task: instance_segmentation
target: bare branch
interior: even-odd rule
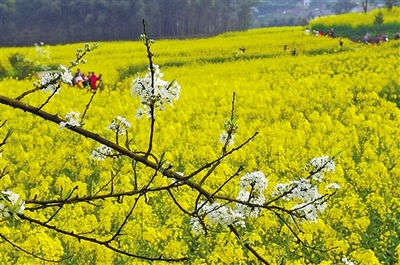
[[[32,252],[30,252],[24,249],[16,244],[12,242],[8,239],[2,234],[0,232],[0,237],[9,244],[13,247],[19,250],[28,255],[43,261],[48,262],[55,263],[59,263],[72,257],[69,257],[71,256],[62,259],[56,260],[47,259],[37,255]]]
[[[162,256],[156,257],[148,257],[135,254],[117,248],[111,245],[109,241],[101,241],[95,238],[87,237],[77,233],[67,231],[40,221],[29,217],[22,214],[18,214],[18,217],[29,222],[43,227],[61,234],[75,238],[79,241],[85,241],[101,245],[111,250],[126,256],[151,261],[158,261],[177,262],[181,262],[187,260],[187,257],[177,258],[163,258]]]

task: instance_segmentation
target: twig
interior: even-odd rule
[[[53,260],[44,258],[37,255],[32,252],[30,252],[26,250],[12,242],[8,239],[2,234],[0,234],[0,237],[5,241],[11,245],[13,247],[19,250],[28,255],[33,256],[33,257],[46,262],[57,263],[59,263],[70,258],[71,258],[71,256],[58,260]]]
[[[89,101],[86,106],[81,118],[80,124],[83,124],[84,119],[92,101],[97,92],[95,89],[94,93],[93,91]]]
[[[45,223],[35,219],[29,217],[22,214],[18,214],[18,217],[31,223],[33,223],[46,228],[54,231],[58,233],[63,234],[75,238],[79,241],[85,241],[100,245],[105,247],[113,251],[121,254],[127,256],[145,260],[152,261],[159,261],[176,262],[180,262],[184,261],[188,259],[187,257],[177,258],[163,258],[162,256],[156,257],[148,257],[135,254],[122,250],[110,245],[110,241],[101,241],[95,238],[88,237],[72,232],[67,231]]]

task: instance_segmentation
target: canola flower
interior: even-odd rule
[[[265,172],[269,179],[264,196],[268,198],[277,184],[282,183],[282,191],[273,195],[283,194],[297,185],[287,186],[308,157],[345,150],[338,159],[334,174],[328,170],[321,180],[311,178],[298,184],[308,187],[315,183],[337,192],[333,200],[323,212],[315,211],[320,221],[299,223],[303,232],[300,238],[330,252],[320,253],[302,249],[295,243],[270,232],[279,230],[287,236],[277,221],[265,211],[260,212],[259,219],[246,222],[246,228],[254,230],[246,239],[259,245],[265,255],[271,257],[271,264],[283,262],[277,257],[285,257],[286,264],[340,264],[340,257],[351,257],[353,262],[359,264],[379,264],[389,260],[395,264],[398,258],[397,223],[399,201],[397,192],[399,155],[398,144],[399,113],[395,103],[389,100],[394,92],[398,79],[389,74],[398,71],[398,54],[392,41],[379,47],[366,47],[348,42],[341,51],[328,39],[311,40],[297,34],[295,29],[288,29],[290,38],[276,33],[278,37],[271,39],[260,30],[226,34],[218,38],[219,48],[214,46],[217,41],[200,40],[192,45],[179,46],[177,41],[159,42],[168,48],[160,57],[162,63],[174,61],[167,56],[181,54],[182,61],[191,61],[191,67],[163,67],[164,73],[175,77],[184,88],[190,87],[190,94],[183,89],[175,108],[169,114],[159,113],[160,133],[168,132],[169,137],[154,138],[159,152],[171,146],[177,147],[165,154],[181,172],[189,172],[219,150],[210,135],[218,135],[223,114],[229,112],[229,99],[232,91],[236,91],[240,100],[237,108],[242,126],[241,134],[235,134],[235,142],[244,140],[243,134],[259,131],[262,136],[245,153],[232,156],[229,162],[237,164],[244,160],[246,167]],[[1,119],[8,118],[8,125],[18,129],[4,148],[2,161],[26,183],[15,188],[23,197],[50,196],[52,190],[69,190],[78,185],[82,195],[87,189],[86,180],[97,182],[92,187],[105,185],[110,178],[106,171],[112,167],[111,163],[86,163],[93,146],[84,139],[74,139],[57,133],[58,129],[39,122],[25,113],[18,115],[22,122],[9,109],[1,107]],[[238,264],[256,262],[250,255],[234,244],[226,244],[231,238],[225,235],[192,238],[182,233],[180,224],[190,221],[178,215],[173,206],[162,196],[151,199],[152,208],[140,205],[142,213],[134,216],[137,223],[128,224],[127,230],[136,232],[125,243],[133,248],[150,248],[173,253],[189,251],[188,242],[197,248],[190,248],[198,263],[220,264],[235,257]],[[129,210],[129,199],[119,204],[101,203],[102,219],[88,206],[60,211],[58,218],[51,221],[61,227],[68,218],[68,227],[80,227],[82,231],[110,231],[115,223],[117,214]],[[124,106],[134,106],[132,98],[121,96],[131,88],[131,80],[123,80],[108,92],[98,94],[99,106],[92,105],[96,115],[88,116],[86,126],[100,132],[118,115],[129,120],[133,118],[131,111],[125,110]],[[24,243],[37,252],[46,245],[48,252],[60,256],[69,251],[74,242],[68,239],[51,237],[43,230],[21,222],[21,230],[26,229]],[[82,91],[62,88],[54,104],[45,106],[57,113],[64,113],[88,103]],[[98,67],[104,73],[110,73],[110,80],[118,71],[112,67],[114,59],[127,67],[127,54],[136,56],[125,47],[136,47],[132,43],[121,45],[108,43],[103,46],[113,51],[113,56],[107,60],[98,60]],[[271,55],[277,58],[248,59],[214,64],[209,61],[214,57],[224,58],[229,51],[248,38],[255,40],[243,56],[256,56]],[[89,246],[74,245],[78,250],[77,257],[83,262],[95,262],[97,254],[111,263],[121,261],[128,265],[131,261]],[[280,37],[289,43],[295,38],[301,48],[298,58],[278,54]],[[30,88],[30,81],[2,80],[2,86],[11,88],[6,93],[12,96]],[[12,247],[1,244],[5,264],[28,263],[28,258],[20,255],[7,262]],[[139,145],[146,138],[139,129],[143,122],[132,123],[133,141]],[[5,176],[0,183],[3,190],[15,184],[10,176]],[[302,200],[287,196],[285,203],[290,207],[301,205]],[[236,195],[240,190],[239,183],[226,188],[227,193]],[[128,174],[121,174],[120,181],[127,187],[132,184]],[[179,197],[190,200],[190,190],[179,189]],[[71,55],[59,50],[51,53],[60,59]],[[230,174],[233,169],[225,164],[218,173]],[[26,98],[32,102],[40,102],[45,96],[38,94],[36,98]],[[9,227],[5,222],[1,233],[9,233]],[[218,175],[209,185],[217,185]],[[303,207],[298,209],[299,215],[305,215]],[[70,150],[76,150],[76,156],[70,157]],[[43,164],[51,155],[52,163]],[[203,58],[202,64],[196,64],[197,58]],[[166,228],[160,232],[152,227]],[[90,63],[84,67],[95,69]],[[208,83],[200,83],[206,76]],[[383,231],[376,237],[374,231]],[[261,84],[263,89],[253,89]],[[234,40],[233,34],[241,37]],[[379,238],[378,243],[370,238]],[[267,40],[269,49],[264,48]],[[23,133],[24,128],[31,134]],[[179,135],[176,140],[172,135]]]

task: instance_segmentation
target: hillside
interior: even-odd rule
[[[271,264],[353,264],[362,265],[400,264],[400,210],[400,147],[400,81],[397,74],[400,70],[400,40],[368,45],[345,38],[331,38],[304,34],[304,27],[277,27],[225,33],[215,37],[180,40],[162,39],[151,42],[151,59],[158,65],[170,89],[176,80],[180,87],[179,97],[170,97],[172,104],[156,110],[156,119],[137,118],[143,109],[144,97],[138,98],[138,83],[145,88],[149,59],[142,41],[99,42],[99,47],[83,56],[88,61],[71,68],[75,71],[102,73],[103,85],[96,93],[62,83],[57,94],[50,89],[32,91],[34,82],[38,83],[36,73],[23,79],[7,77],[0,81],[0,122],[0,143],[0,190],[13,190],[25,203],[25,210],[14,217],[4,210],[11,206],[2,200],[0,235],[9,240],[0,245],[1,264],[35,264],[51,260],[67,264],[166,264],[159,259],[170,259],[179,264],[257,264],[264,260]],[[87,49],[83,42],[65,45],[41,46],[50,56],[42,64],[68,66]],[[8,73],[20,70],[12,67],[8,59],[17,53],[35,63],[36,47],[1,47],[0,62]],[[114,149],[96,161],[95,151],[108,146]],[[63,127],[59,121],[69,121],[72,114],[85,119]],[[262,185],[249,181],[251,176],[266,176]],[[338,35],[344,19],[333,23]],[[233,130],[234,137],[224,141],[228,129]],[[316,160],[324,165],[314,169]]]

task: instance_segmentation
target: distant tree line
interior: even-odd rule
[[[1,0],[0,7],[0,27],[1,31],[0,42],[1,46],[20,45],[32,45],[36,42],[44,42],[50,44],[73,42],[90,41],[120,40],[137,39],[141,32],[141,22],[144,18],[148,23],[147,27],[149,35],[155,38],[172,37],[208,36],[227,31],[245,30],[252,25],[252,9],[260,0],[120,0],[116,1],[104,0],[11,0]]]

